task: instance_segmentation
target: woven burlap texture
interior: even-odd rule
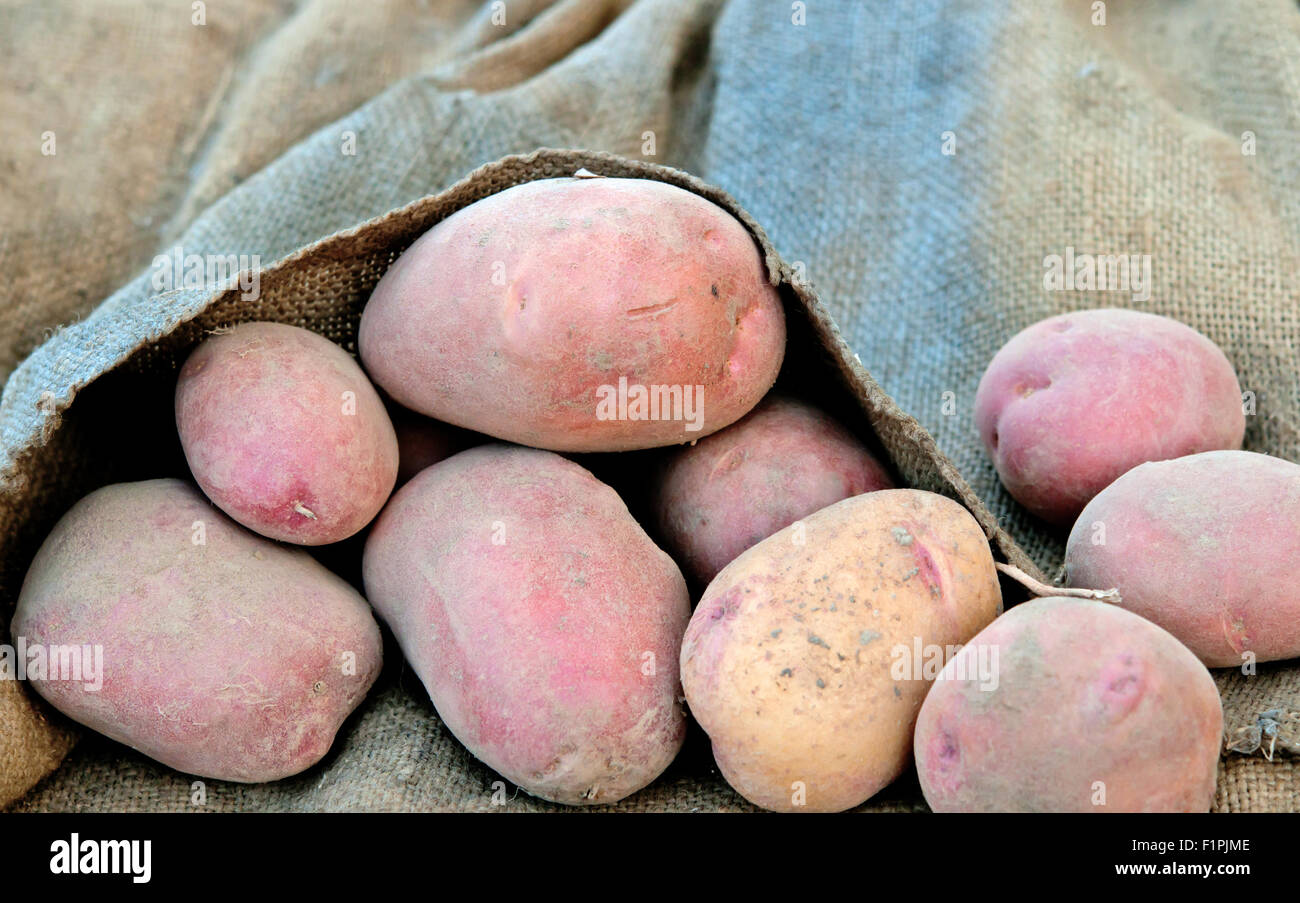
[[[25,352],[50,328],[85,314],[110,287],[176,238],[187,253],[256,254],[268,265],[317,240],[447,187],[484,161],[546,145],[600,148],[684,168],[729,191],[763,225],[790,266],[815,286],[851,347],[903,409],[915,415],[1045,573],[1058,567],[1062,542],[1007,499],[975,437],[969,410],[978,376],[996,348],[1023,325],[1060,310],[1122,304],[1174,315],[1218,341],[1257,400],[1246,447],[1300,458],[1299,271],[1300,16],[1293,2],[1191,3],[1108,4],[1104,25],[1089,4],[837,3],[708,2],[508,3],[502,25],[489,4],[232,4],[200,30],[154,3],[127,3],[113,28],[78,20],[71,3],[0,11],[5,54],[5,132],[25,141],[0,168],[6,230],[0,251],[16,302],[2,312],[11,359]],[[70,488],[104,478],[106,450],[76,443],[114,441],[114,432],[75,409],[56,432],[52,415],[81,388],[88,406],[102,372],[203,309],[211,293],[183,290],[157,302],[146,272],[108,299],[93,318],[61,331],[13,377],[0,412],[0,469],[28,474],[4,525],[3,607],[8,608],[40,530],[69,504]],[[490,774],[422,735],[436,719],[390,723],[377,710],[432,712],[411,686],[383,686],[326,768],[270,788],[222,788],[208,798],[212,808],[396,808],[483,806]],[[89,741],[19,808],[190,808],[188,783],[117,747]],[[14,795],[60,758],[68,738],[0,684],[0,800]],[[1066,251],[1152,255],[1152,297],[1043,291],[1043,258]],[[1274,760],[1225,757],[1217,809],[1300,809],[1296,766],[1283,752]],[[1252,678],[1219,675],[1232,730],[1250,726],[1262,712],[1299,709],[1295,670],[1277,665]],[[675,776],[631,802],[645,807],[740,806],[718,782],[692,783],[689,754]],[[103,397],[152,390],[125,371]],[[58,156],[38,154],[44,128],[59,134]],[[44,438],[51,440],[24,465],[22,453]],[[311,313],[329,333],[330,311]]]

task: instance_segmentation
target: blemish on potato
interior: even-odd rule
[[[673,299],[666,302],[638,307],[630,309],[626,312],[626,316],[630,319],[652,318],[657,317],[669,311],[678,304],[678,299]]]
[[[932,555],[924,545],[917,543],[913,548],[913,553],[918,563],[917,572],[919,572],[929,588],[931,595],[936,598],[941,598],[943,595],[941,583],[941,575]]]

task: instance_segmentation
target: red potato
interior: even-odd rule
[[[669,547],[688,575],[706,585],[725,565],[764,538],[814,512],[848,497],[893,486],[887,471],[855,437],[826,414],[796,399],[770,396],[741,421],[690,446],[673,451],[655,487],[655,506],[660,529]]]
[[[784,354],[785,316],[755,241],[743,225],[723,209],[690,192],[653,180],[605,178],[539,180],[507,189],[456,212],[418,239],[379,281],[363,313],[359,339],[361,357],[373,379],[400,404],[440,420],[521,444],[564,451],[619,451],[675,444],[705,436],[739,419],[758,402],[776,378]]]
[[[982,440],[1009,494],[1036,515],[1054,523],[1069,524],[1098,492],[1136,465],[1210,450],[1239,448],[1245,431],[1240,385],[1227,358],[1208,338],[1176,320],[1131,310],[1102,309],[1080,311],[1048,318],[1018,333],[997,353],[980,382],[975,399],[975,419]]]
[[[244,323],[209,337],[194,350],[180,371],[175,402],[177,425],[187,461],[199,486],[216,505],[243,525],[267,537],[304,545],[332,544],[358,532],[375,517],[394,487],[398,465],[397,439],[380,397],[355,361],[341,347],[306,329],[275,323]]]
[[[1066,559],[1067,577],[1073,586],[1119,589],[1123,606],[1167,629],[1211,668],[1300,657],[1300,596],[1294,591],[1294,572],[1300,553],[1300,465],[1270,456],[1242,451],[1218,451],[1137,466],[1100,493],[1085,507],[1068,538]]]
[[[370,531],[363,559],[364,583],[377,611],[390,626],[448,728],[480,760],[533,795],[564,804],[612,803],[647,785],[673,760],[685,736],[676,658],[690,608],[685,582],[674,564],[637,525],[615,492],[576,464],[549,452],[493,444],[465,451],[422,471],[396,494]]]
[[[52,649],[82,650],[80,681],[68,679],[69,671],[27,677],[30,686],[64,714],[179,771],[216,779],[245,782],[274,781],[305,770],[325,755],[343,721],[361,701],[382,668],[382,641],[368,604],[352,587],[313,560],[306,551],[282,546],[251,534],[220,513],[194,487],[175,479],[111,485],[82,498],[57,524],[40,549],[25,578],[12,623],[12,636],[28,650],[43,649],[50,664],[57,658]],[[99,659],[98,677],[88,682],[92,658]]]
[[[937,812],[1113,812],[1208,811],[1213,801],[1223,721],[1220,699],[1213,679],[1191,652],[1161,628],[1122,608],[1091,600],[1049,597],[1016,606],[983,630],[944,666],[925,700],[916,724],[915,753],[918,774],[927,803]]]

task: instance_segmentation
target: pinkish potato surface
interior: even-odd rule
[[[193,487],[176,479],[110,485],[86,496],[59,521],[39,551],[25,578],[12,624],[12,636],[31,647],[102,647],[102,686],[90,690],[85,669],[80,683],[48,672],[39,680],[29,674],[29,685],[64,714],[179,771],[221,780],[259,782],[281,779],[311,767],[327,752],[342,722],[360,702],[381,670],[382,646],[379,629],[365,600],[349,585],[314,561],[309,554],[252,535],[219,512]]]
[[[676,657],[690,608],[681,572],[637,525],[616,493],[578,465],[548,452],[494,444],[462,452],[423,471],[394,495],[368,536],[363,564],[365,586],[379,613],[390,626],[448,728],[479,759],[533,795],[564,804],[612,803],[647,785],[673,760],[685,735]]]
[[[843,499],[866,492],[893,487],[887,471],[852,434],[820,410],[794,399],[770,396],[739,422],[696,443],[672,452],[654,493],[659,526],[674,556],[699,583],[707,584],[724,566],[754,544],[807,515]]]
[[[677,444],[707,435],[739,419],[758,402],[776,378],[784,355],[785,317],[755,241],[743,225],[723,209],[690,192],[649,179],[563,178],[536,181],[513,187],[459,210],[418,239],[380,280],[362,315],[359,345],[368,373],[399,403],[440,420],[521,444],[564,451],[617,451]],[[654,408],[638,406],[637,391],[654,392]]]
[[[1191,652],[1161,628],[1119,607],[1091,600],[1048,597],[1014,607],[981,632],[947,663],[925,699],[915,729],[915,758],[923,792],[929,805],[938,812],[1108,812],[1207,811],[1212,805],[1222,729],[1221,703],[1212,677]]]
[[[275,323],[244,323],[208,338],[193,351],[181,370],[176,393],[176,419],[185,455],[197,483],[214,503],[241,524],[267,537],[304,545],[330,544],[355,534],[374,518],[394,488],[398,465],[397,440],[382,401],[356,362],[341,347],[306,329]]]
[[[1053,523],[1069,524],[1093,496],[1136,465],[1210,450],[1239,448],[1245,431],[1241,391],[1230,362],[1208,338],[1176,320],[1131,310],[1104,309],[1080,311],[1048,318],[1018,333],[996,354],[980,382],[975,401],[975,418],[980,435],[1008,492],[1034,514]]]
[[[912,753],[912,728],[926,691],[950,647],[968,640],[1002,611],[1000,590],[987,538],[971,514],[951,499],[920,490],[896,489],[861,494],[827,507],[753,546],[724,568],[707,589],[690,622],[681,649],[682,680],[690,711],[709,735],[717,765],[731,786],[756,805],[778,811],[842,811],[864,802],[904,772]]]
[[[1300,560],[1300,465],[1270,456],[1242,451],[1219,451],[1138,466],[1097,495],[1082,512],[1068,539],[1066,564],[1069,584],[1091,588],[1118,588],[1123,606],[1167,629],[1210,667],[1243,666],[1252,654],[1256,662],[1300,657],[1300,596],[1294,587],[1296,565]]]

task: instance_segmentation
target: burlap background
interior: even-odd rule
[[[1247,432],[1248,448],[1300,459],[1300,289],[1300,53],[1300,12],[1291,1],[1107,3],[1103,25],[1089,3],[833,2],[547,2],[492,4],[391,2],[207,3],[205,25],[192,25],[189,3],[125,1],[92,16],[74,2],[0,5],[1,260],[10,285],[0,317],[0,369],[7,370],[53,327],[73,321],[177,238],[186,252],[257,253],[267,265],[316,240],[446,187],[484,161],[546,145],[604,149],[684,168],[729,191],[768,231],[777,250],[814,284],[852,347],[887,391],[918,419],[1046,573],[1058,566],[1062,542],[1006,499],[976,441],[969,410],[978,376],[993,351],[1018,328],[1060,309],[1134,303],[1126,294],[1043,292],[1043,256],[1064,251],[1152,255],[1155,287],[1144,308],[1178,316],[1222,345],[1259,405]],[[151,302],[147,273],[109,297],[93,321],[61,331],[11,379],[0,407],[0,471],[29,470],[34,478],[16,495],[30,528],[61,513],[71,487],[131,473],[131,461],[157,461],[175,449],[132,448],[131,429],[161,402],[147,367],[126,368],[91,384],[110,365],[204,307],[207,292],[182,292]],[[410,678],[391,675],[326,767],[270,788],[209,787],[210,808],[391,808],[486,805],[491,777],[444,738]],[[118,747],[92,739],[18,808],[189,808],[188,784]],[[60,759],[68,741],[0,682],[0,800],[19,792]],[[1282,751],[1273,763],[1235,755],[1224,758],[1217,809],[1300,809],[1296,764]],[[1258,724],[1258,712],[1300,709],[1295,668],[1277,665],[1255,678],[1219,677],[1232,730]],[[708,759],[697,738],[670,775],[632,806],[741,807],[725,786],[696,780]],[[10,500],[3,536],[5,561],[20,561],[40,538],[18,529]],[[60,430],[50,432],[51,415],[86,386]],[[0,598],[11,606],[16,572],[6,565]],[[55,132],[57,154],[41,155],[43,132]],[[30,460],[20,454],[44,437],[52,443]],[[907,807],[916,797],[902,786],[890,798]]]

